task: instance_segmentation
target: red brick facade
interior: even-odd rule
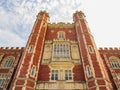
[[[103,48],[97,49],[93,37],[89,29],[85,16],[81,11],[79,12],[74,13],[73,17],[74,21],[75,22],[71,24],[59,23],[55,24],[55,23],[51,24],[49,21],[49,15],[45,11],[41,11],[38,15],[29,38],[29,39],[25,48],[5,48],[1,47],[0,50],[0,90],[4,89],[11,90],[41,90],[46,89],[41,86],[42,85],[47,85],[51,88],[55,86],[48,85],[49,83],[60,83],[59,82],[68,84],[66,77],[66,73],[68,69],[69,73],[67,77],[68,79],[68,76],[70,80],[69,84],[70,83],[81,85],[85,84],[85,85],[82,90],[119,90],[120,88],[120,49],[117,48],[113,49],[114,48],[107,49],[109,48],[101,49]],[[53,57],[56,49],[56,47],[54,51],[54,45],[59,45],[59,47],[66,45],[70,46],[69,47],[69,53],[66,54],[69,54],[68,58],[63,58],[63,56],[59,53],[62,56],[58,58]],[[61,32],[65,35],[61,38],[63,39],[59,38],[59,32]],[[55,78],[54,82],[52,80],[53,76]],[[65,86],[63,87],[58,88],[62,90]],[[64,52],[65,54],[65,47],[64,50],[60,52]],[[56,70],[56,74],[54,71],[52,70]],[[40,88],[42,87],[43,89]],[[77,90],[79,89],[78,87]]]

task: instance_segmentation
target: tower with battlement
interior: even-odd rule
[[[45,11],[40,11],[38,14],[32,30],[26,45],[26,47],[22,48],[13,48],[15,47],[7,48],[1,47],[0,50],[0,90],[120,90],[120,49],[118,48],[109,48],[111,49],[105,48],[101,48],[99,50],[96,46],[93,36],[90,30],[85,16],[83,12],[79,11],[75,12],[73,15],[73,23],[65,23],[61,22],[57,23],[50,23],[49,18],[49,14]]]

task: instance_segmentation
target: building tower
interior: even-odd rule
[[[46,11],[40,11],[42,12],[38,13],[37,18],[33,27],[33,29],[31,33],[28,41],[24,52],[16,72],[16,75],[13,81],[11,88],[11,90],[34,90],[34,89],[36,85],[37,77],[39,69],[39,65],[41,58],[43,50],[43,48],[45,37],[47,26],[47,25],[49,21],[49,17],[48,13],[44,12]]]
[[[94,40],[87,23],[85,17],[85,15],[81,12],[77,12],[74,14],[75,30],[76,28],[77,37],[79,45],[80,53],[81,51],[81,56],[83,64],[84,71],[87,84],[87,88],[90,90],[111,90],[111,86],[107,73],[106,73],[104,65],[102,59],[99,54],[95,44]]]
[[[119,88],[120,84],[119,80],[120,74],[120,62],[119,64],[120,58],[120,50],[118,49],[113,50],[104,49],[106,50],[100,49],[98,52],[98,50],[95,43],[84,14],[80,11],[73,14],[73,18],[74,22],[72,23],[65,23],[61,22],[57,23],[50,23],[49,18],[49,14],[45,11],[40,11],[38,14],[31,33],[28,40],[26,47],[23,49],[17,49],[13,50],[13,48],[9,50],[7,49],[0,48],[0,70],[2,73],[2,75],[0,71],[0,88],[2,90],[6,89],[13,90],[113,90]],[[6,60],[8,64],[8,61],[8,59],[12,60],[10,58],[5,58],[10,55],[10,56],[14,56],[14,57],[12,62],[10,66],[9,63],[7,66],[9,66],[9,72],[3,72],[6,70]],[[7,74],[7,79],[1,79],[2,76],[6,76]],[[15,56],[17,51],[18,54],[19,52],[19,57]],[[113,69],[115,73],[113,75]],[[15,54],[12,55],[11,52]],[[112,52],[112,54],[109,53]]]

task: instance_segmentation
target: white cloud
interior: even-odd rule
[[[8,47],[17,47],[17,46],[21,47],[25,46],[26,42],[26,41],[22,39],[17,35],[14,33],[10,32],[6,30],[0,30],[0,46],[1,46],[5,47],[3,46]]]
[[[14,46],[24,46],[26,40],[27,42],[27,39],[32,29],[33,24],[36,18],[37,13],[41,10],[45,10],[50,13],[50,18],[51,22],[73,22],[72,17],[73,13],[78,10],[82,10],[85,14],[91,30],[92,31],[95,38],[95,40],[98,46],[119,46],[120,44],[119,40],[120,36],[118,32],[120,32],[118,30],[120,29],[119,25],[120,17],[119,18],[120,14],[119,7],[120,9],[119,0],[113,1],[114,0],[108,1],[109,0],[104,1],[102,0],[98,1],[94,0],[93,1],[83,0],[19,0],[13,1],[15,0],[11,0],[3,1],[5,0],[1,1],[0,2],[0,17],[2,17],[0,20],[0,33],[0,41],[2,41],[0,44],[0,46],[5,46],[9,45]],[[18,44],[17,44],[9,41],[7,38],[14,38],[10,35],[13,35],[17,37],[19,39],[16,39],[16,43],[21,41],[22,42]],[[5,41],[6,42],[11,43],[5,45]],[[19,41],[17,41],[17,40],[21,40]]]

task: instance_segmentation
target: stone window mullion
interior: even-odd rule
[[[54,45],[54,51],[53,49],[54,53],[54,57],[56,57],[57,53],[57,45]]]
[[[56,58],[69,58],[70,56],[70,48],[68,44],[56,44],[58,45],[53,45],[54,49],[53,52],[53,56]]]

